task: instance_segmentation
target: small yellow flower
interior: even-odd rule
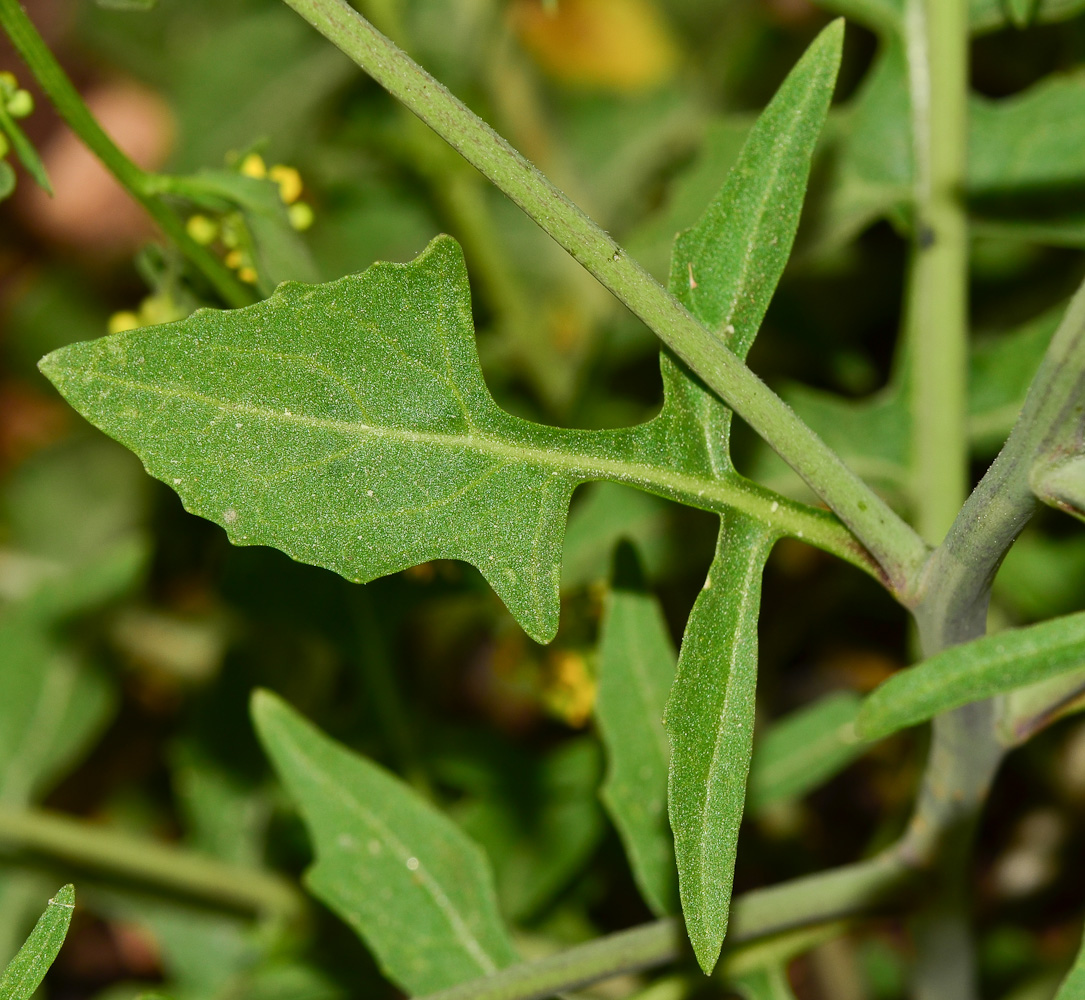
[[[280,196],[284,204],[290,205],[296,202],[303,190],[303,184],[299,171],[295,168],[281,164],[271,167],[267,176],[279,186]]]
[[[139,317],[133,311],[122,311],[112,314],[109,318],[107,324],[107,329],[109,334],[116,334],[140,327],[141,323]]]
[[[198,214],[190,217],[186,224],[186,230],[189,236],[197,243],[204,246],[209,245],[218,236],[219,230],[218,223],[204,215]]]
[[[258,179],[264,179],[267,175],[267,168],[262,156],[256,153],[250,153],[244,158],[239,167],[239,171],[242,175]]]
[[[240,249],[232,249],[226,256],[224,260],[226,266],[232,269],[238,269],[242,267],[244,263],[244,255]]]
[[[259,278],[257,272],[252,266],[243,266],[238,271],[238,278],[243,282],[251,284],[255,284]]]

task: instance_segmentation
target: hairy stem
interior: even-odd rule
[[[66,817],[37,810],[12,810],[4,807],[0,811],[0,852],[21,857],[36,855],[60,860],[76,866],[232,909],[293,921],[304,911],[305,901],[290,882],[274,874],[230,865],[188,851]]]
[[[189,236],[181,219],[155,195],[152,189],[154,176],[141,169],[122,152],[100,126],[17,0],[0,0],[0,23],[41,87],[61,116],[85,145],[111,173],[131,197],[143,207],[162,231],[203,275],[227,304],[238,308],[256,300],[252,289],[243,283],[210,251],[196,242]]]
[[[913,119],[916,223],[907,302],[907,334],[912,359],[913,483],[919,533],[929,542],[938,543],[947,531],[966,496],[968,484],[967,393],[968,335],[967,297],[968,239],[963,193],[966,164],[968,47],[968,12],[966,0],[908,0],[905,19]]]
[[[343,0],[285,0],[292,7],[483,173],[661,338],[783,457],[861,540],[883,568],[895,592],[906,596],[915,573],[927,557],[924,543],[795,413],[558,189],[513,148]]]

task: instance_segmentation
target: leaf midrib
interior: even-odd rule
[[[580,481],[606,479],[638,485],[653,491],[679,497],[687,505],[721,513],[730,508],[770,524],[778,510],[785,510],[793,517],[809,519],[812,534],[827,527],[825,515],[782,497],[776,498],[762,488],[735,475],[715,479],[698,477],[651,465],[510,441],[487,435],[448,434],[319,417],[226,400],[187,390],[124,378],[105,372],[67,369],[65,379],[78,379],[87,384],[105,381],[122,388],[165,398],[198,403],[223,412],[281,424],[335,432],[345,436],[366,437],[413,445],[432,445],[446,448],[471,450],[502,459],[559,470]],[[559,437],[562,429],[539,428]],[[598,431],[600,435],[627,433],[625,429],[614,432]],[[630,430],[650,427],[648,422]]]

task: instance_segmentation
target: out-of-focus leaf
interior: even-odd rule
[[[9,477],[0,498],[0,512],[6,525],[6,539],[15,549],[54,561],[59,568],[99,565],[104,569],[114,557],[123,562],[123,547],[136,544],[143,535],[146,513],[146,478],[137,459],[123,448],[96,433],[71,439],[32,456]]]
[[[873,29],[883,34],[889,34],[899,31],[903,14],[903,0],[817,0],[819,5]]]
[[[744,355],[756,335],[789,256],[802,207],[813,154],[824,124],[837,77],[843,40],[843,21],[836,21],[821,33],[786,79],[752,129],[733,169],[697,224],[677,237],[672,254],[670,289],[709,329],[719,332],[734,352]]]
[[[262,838],[270,807],[260,789],[248,784],[218,761],[203,753],[193,744],[183,743],[174,751],[172,773],[174,787],[180,801],[192,847],[211,856],[243,866],[256,867],[260,865],[264,847]]]
[[[794,995],[784,966],[776,965],[770,967],[748,972],[731,980],[730,985],[746,1000],[794,1000]]]
[[[334,47],[323,43],[300,18],[284,7],[239,5],[228,8],[231,14],[210,16],[198,7],[184,23],[188,45],[172,45],[168,36],[152,48],[159,62],[167,58],[166,66],[146,67],[151,80],[160,75],[172,98],[171,106],[179,118],[180,134],[172,169],[188,173],[210,164],[222,162],[228,153],[268,138],[277,158],[289,157],[313,142],[314,124],[330,95],[357,76],[357,67]],[[118,59],[138,59],[140,54],[117,53]]]
[[[668,504],[660,498],[616,484],[603,482],[581,487],[588,494],[572,508],[566,531],[561,570],[562,591],[605,579],[611,554],[619,540],[625,538],[632,541],[644,562],[646,575],[651,579],[657,579],[674,563],[676,542],[671,529]]]
[[[146,541],[133,536],[121,540],[98,557],[73,566],[61,567],[54,563],[43,563],[40,574],[27,574],[25,590],[14,582],[11,588],[0,586],[0,620],[7,609],[2,599],[7,597],[16,606],[13,611],[21,620],[47,624],[72,616],[118,597],[134,586],[146,568],[148,557]]]
[[[800,797],[830,779],[864,752],[866,746],[855,738],[853,727],[861,702],[859,696],[849,692],[839,692],[825,697],[773,723],[762,737],[755,741],[748,785],[747,807],[755,812],[781,800]]]
[[[985,32],[999,29],[1009,23],[1021,28],[1033,22],[1056,22],[1071,18],[1085,10],[1085,0],[969,0],[969,10],[971,27],[974,32]]]
[[[1060,307],[1040,316],[1010,333],[977,341],[973,348],[970,364],[968,430],[973,446],[979,450],[993,452],[1003,443],[1019,414],[1028,388],[1038,368],[1044,353],[1065,311],[1065,307]]]
[[[662,719],[675,673],[676,654],[658,600],[645,590],[633,548],[623,543],[616,556],[614,577],[601,622],[597,666],[599,684],[594,711],[607,753],[607,778],[599,793],[619,833],[640,891],[657,916],[676,911],[678,899],[674,846],[667,819],[667,791],[670,748]]]
[[[30,1000],[59,952],[67,933],[75,903],[74,887],[69,884],[61,888],[51,900],[23,946],[0,975],[0,1000]]]
[[[995,580],[995,593],[999,601],[1011,609],[1021,618],[1034,621],[1067,614],[1080,609],[1085,598],[1085,538],[1079,535],[1056,539],[1047,537],[1034,530],[1026,530],[1008,553]]]
[[[898,206],[909,204],[912,197],[913,157],[906,61],[903,43],[893,35],[883,41],[878,55],[855,97],[835,118],[829,154],[828,193],[820,214],[811,219],[814,232],[808,238],[815,249],[839,246],[855,236],[873,222],[888,215]]]
[[[1085,611],[1030,626],[998,633],[948,649],[911,668],[901,671],[882,684],[864,700],[855,724],[857,734],[861,739],[875,740],[964,704],[993,696],[1070,671],[1085,663]]]
[[[775,539],[765,528],[738,514],[722,518],[717,552],[704,586],[691,612],[681,647],[677,676],[666,710],[665,723],[672,749],[669,789],[670,813],[686,928],[703,971],[710,973],[718,958],[727,925],[739,827],[743,811],[752,744],[757,668],[757,627],[763,566]]]
[[[7,805],[24,805],[59,777],[103,727],[114,710],[115,692],[107,680],[53,641],[37,622],[10,617],[0,621],[0,801]]]
[[[1012,191],[1034,191],[1044,187],[1085,186],[1085,151],[1073,140],[1085,127],[1085,72],[1048,77],[1026,91],[997,101],[974,95],[970,103],[970,123],[968,185],[972,194]]]
[[[483,846],[494,867],[501,910],[513,921],[528,921],[538,916],[589,862],[606,828],[597,800],[602,760],[596,741],[583,739],[567,742],[539,760],[507,754],[482,781],[469,782],[471,798],[456,805],[455,818],[469,836]]]
[[[389,978],[411,994],[429,993],[492,972],[516,959],[508,934],[499,916],[490,868],[480,849],[449,820],[392,775],[329,739],[275,696],[263,691],[254,694],[252,710],[257,732],[282,781],[299,806],[313,839],[316,861],[306,874],[307,885],[366,941]]]
[[[690,167],[673,181],[666,206],[625,240],[630,253],[660,280],[664,280],[669,272],[675,233],[693,226],[702,215],[705,207],[719,192],[721,177],[726,177],[738,158],[753,123],[747,116],[728,116],[715,121],[707,127],[697,155]]]

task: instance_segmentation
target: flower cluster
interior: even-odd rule
[[[201,213],[192,215],[187,222],[187,231],[196,242],[205,246],[216,244],[223,251],[225,265],[236,271],[240,280],[253,285],[258,279],[246,225],[242,213],[235,210],[217,216]],[[293,229],[304,231],[312,225],[314,218],[313,208],[301,198],[303,184],[300,174],[296,168],[281,163],[269,167],[259,153],[249,153],[238,162],[237,169],[243,176],[275,182]]]

